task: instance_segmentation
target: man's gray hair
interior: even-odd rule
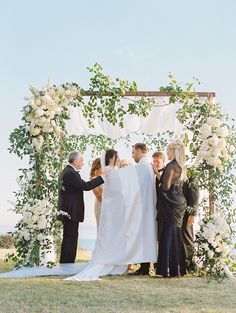
[[[81,152],[77,150],[78,151],[73,151],[69,154],[68,161],[69,163],[73,163],[76,159],[77,161],[81,155]]]

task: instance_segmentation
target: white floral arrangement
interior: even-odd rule
[[[205,160],[207,163],[209,165],[216,168],[222,168],[222,164],[230,158],[229,151],[231,147],[228,147],[227,142],[227,137],[229,133],[227,126],[223,125],[220,119],[215,117],[208,117],[206,121],[199,130],[199,134],[197,138],[200,144],[199,154],[198,155],[197,160]]]
[[[25,109],[25,120],[28,125],[28,130],[32,138],[32,143],[36,150],[36,151],[40,151],[44,143],[46,136],[53,133],[58,134],[61,130],[57,122],[57,118],[63,113],[63,110],[67,108],[70,101],[73,101],[76,97],[80,96],[80,88],[75,84],[71,84],[67,83],[67,84],[57,87],[49,84],[44,87],[40,90],[33,87],[30,88],[32,96],[26,99],[28,103]]]
[[[55,219],[57,214],[54,210],[53,206],[48,199],[29,199],[29,201],[23,206],[21,211],[22,217],[15,227],[15,232],[13,233],[13,237],[17,248],[21,250],[22,254],[21,256],[24,260],[23,264],[19,261],[20,265],[39,265],[40,263],[40,254],[43,255],[49,251],[54,248],[52,240],[50,240],[51,235],[55,226]],[[36,254],[35,249],[38,250]],[[34,255],[34,258],[31,256]],[[26,242],[28,243],[26,246]]]
[[[200,275],[205,276],[214,277],[218,279],[229,278],[233,276],[233,275],[230,269],[234,266],[234,259],[230,245],[230,238],[231,232],[229,226],[222,215],[217,214],[212,217],[206,217],[201,221],[200,226],[200,230],[196,233],[195,248],[195,262],[197,270]]]

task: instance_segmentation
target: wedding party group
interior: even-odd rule
[[[95,197],[94,211],[97,225],[97,238],[91,260],[87,263],[78,266],[76,274],[66,279],[74,281],[95,280],[107,275],[120,275],[125,274],[133,276],[150,274],[150,265],[154,266],[156,277],[177,277],[185,274],[191,270],[194,248],[194,233],[193,226],[199,200],[199,191],[187,175],[185,151],[184,146],[180,141],[170,143],[167,147],[166,153],[168,160],[165,160],[165,153],[157,151],[152,154],[152,161],[148,157],[148,148],[145,143],[137,143],[132,146],[132,155],[133,161],[125,160],[120,160],[118,151],[109,148],[101,157],[94,160],[91,169],[89,182],[84,181],[80,175],[80,171],[84,164],[84,156],[78,151],[71,152],[68,158],[68,164],[62,171],[59,178],[59,200],[58,204],[59,218],[63,225],[63,238],[61,247],[60,264],[65,267],[75,262],[78,242],[79,224],[84,221],[84,191],[92,190]],[[139,270],[132,270],[134,265],[140,264]]]

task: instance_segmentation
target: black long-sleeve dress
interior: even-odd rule
[[[160,182],[159,201],[158,224],[159,227],[158,234],[159,247],[157,265],[157,274],[167,277],[172,277],[186,274],[186,270],[185,261],[183,253],[183,247],[181,231],[182,222],[186,207],[186,200],[182,191],[182,185],[180,181],[181,173],[181,169],[176,160],[172,160],[166,167],[161,177]]]

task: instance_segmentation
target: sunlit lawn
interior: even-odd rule
[[[226,281],[222,283],[213,282],[209,283],[206,280],[192,277],[171,279],[167,279],[143,277],[138,278],[125,276],[121,277],[107,277],[100,281],[96,282],[67,282],[63,281],[62,277],[19,279],[0,279],[0,313],[24,313],[37,312],[41,313],[58,312],[65,313],[69,312],[88,313],[107,313],[112,312],[116,313],[135,312],[179,312],[183,313],[192,312],[236,312],[236,285],[235,281]],[[0,260],[0,272],[10,270],[13,264],[7,264]]]

